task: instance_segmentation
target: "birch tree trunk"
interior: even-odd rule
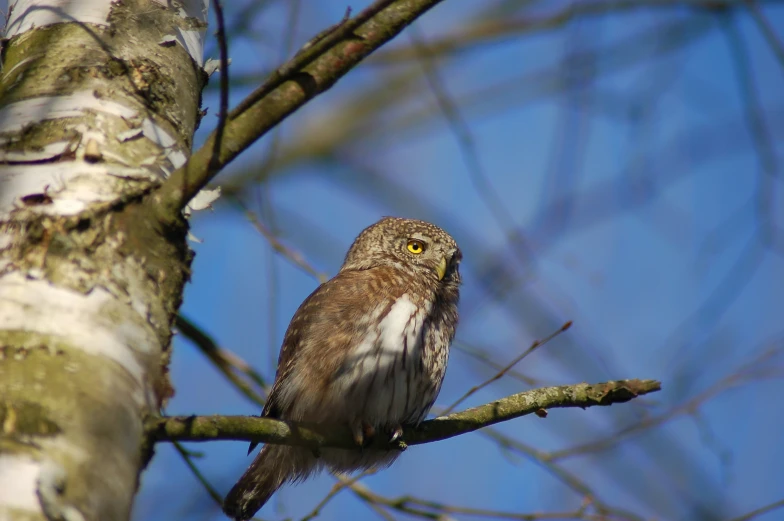
[[[186,161],[199,117],[200,95],[206,76],[200,64],[208,0],[187,0],[177,4],[164,0],[11,0],[0,82],[0,519],[128,520],[140,473],[153,452],[145,445],[142,424],[146,415],[157,412],[171,392],[167,374],[172,319],[180,301],[190,262],[185,219],[160,225],[148,196],[163,178]]]

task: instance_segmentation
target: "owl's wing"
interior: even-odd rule
[[[307,356],[312,360],[315,355],[325,374],[331,373],[326,366],[331,363],[338,365],[341,360],[338,353],[329,353],[330,348],[337,349],[359,337],[364,337],[368,328],[374,326],[361,318],[374,306],[392,302],[405,291],[404,279],[396,269],[389,267],[378,267],[366,270],[341,272],[332,279],[321,285],[305,299],[294,315],[285,334],[279,357],[275,379],[262,412],[260,416],[279,419],[285,412],[281,397],[297,363]],[[251,443],[248,454],[256,447],[257,443]]]
[[[275,380],[262,413],[263,417],[280,418],[281,412],[280,394],[295,366],[295,361],[303,359],[302,355],[318,356],[322,364],[338,363],[338,353],[329,353],[330,348],[340,349],[342,345],[366,334],[365,330],[373,325],[361,319],[369,312],[371,307],[394,301],[405,289],[401,275],[392,267],[379,267],[366,270],[340,272],[336,277],[321,285],[301,304],[291,321],[285,335],[279,358]]]
[[[280,353],[274,382],[264,406],[261,417],[279,418],[280,413],[278,399],[280,393],[280,389],[284,386],[287,378],[293,369],[293,365],[303,332],[303,323],[306,314],[302,311],[307,308],[311,302],[320,300],[319,291],[324,285],[321,285],[301,304],[291,321],[285,334]]]
[[[293,363],[302,334],[302,323],[305,317],[304,310],[308,308],[311,302],[317,302],[322,298],[319,293],[322,288],[331,281],[321,285],[303,301],[291,321],[285,334],[278,361],[276,376],[260,416],[277,419],[280,415],[279,401],[280,389],[284,386],[285,382],[293,367]],[[251,442],[248,449],[249,455],[259,443]]]
[[[305,329],[309,310],[318,306],[328,291],[324,289],[335,279],[331,280],[321,285],[305,299],[295,313],[285,333],[279,356],[275,379],[261,414],[262,417],[279,418],[280,414],[279,405],[280,389],[285,386],[285,382],[292,371],[298,350]]]
[[[308,309],[322,300],[325,293],[324,288],[335,279],[331,280],[321,285],[305,299],[295,313],[286,331],[279,356],[275,379],[272,386],[260,416],[278,419],[281,413],[279,399],[281,388],[285,386],[285,382],[292,370],[303,332],[303,328]],[[249,455],[259,443],[251,442],[248,449]]]
[[[284,412],[281,396],[288,379],[294,371],[296,362],[301,358],[300,353],[309,347],[308,344],[338,344],[341,338],[346,341],[363,332],[357,330],[357,320],[369,306],[371,301],[377,302],[395,298],[397,292],[394,283],[400,278],[389,272],[390,268],[383,267],[366,270],[341,272],[333,278],[321,285],[303,301],[292,318],[283,340],[278,359],[278,366],[273,383],[261,414],[262,417],[279,419]],[[251,443],[248,452],[249,455],[259,443]],[[326,346],[323,350],[325,362],[328,358]]]

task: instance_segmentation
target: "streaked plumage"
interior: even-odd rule
[[[416,425],[424,419],[438,394],[446,368],[449,346],[454,336],[457,320],[460,252],[454,240],[440,228],[422,221],[393,218],[384,218],[361,233],[352,245],[338,274],[315,290],[297,310],[284,337],[276,377],[261,416],[297,421],[349,424],[359,441],[367,430],[390,436],[402,425]],[[266,445],[227,496],[223,506],[226,514],[237,520],[248,520],[284,482],[303,479],[323,467],[344,472],[388,465],[400,454],[396,451],[324,449],[317,459],[309,449],[279,445]]]

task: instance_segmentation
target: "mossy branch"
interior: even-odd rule
[[[159,217],[167,222],[179,217],[180,211],[222,168],[248,147],[300,107],[332,86],[370,54],[397,35],[415,20],[443,0],[377,0],[354,17],[346,19],[313,38],[294,57],[271,74],[267,81],[230,112],[224,122],[191,157],[187,163],[175,171],[161,186],[154,198]]]
[[[519,393],[476,407],[424,422],[415,428],[405,428],[403,438],[391,446],[383,436],[377,436],[368,447],[383,449],[403,449],[407,446],[433,442],[464,434],[488,426],[534,413],[542,416],[547,409],[571,407],[585,408],[595,406],[607,406],[628,401],[638,396],[661,390],[661,385],[659,381],[631,379],[593,384],[582,383],[575,385],[541,388]],[[241,416],[216,416],[178,416],[150,418],[146,425],[151,442],[174,441],[200,442],[218,440],[239,440],[266,443],[304,446],[316,449],[329,447],[342,448],[357,448],[346,425],[322,425],[288,422],[265,418]]]

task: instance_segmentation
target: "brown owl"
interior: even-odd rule
[[[453,238],[439,227],[424,221],[387,217],[362,231],[349,250],[338,274],[315,290],[297,310],[286,332],[280,354],[276,377],[261,416],[285,420],[349,424],[359,445],[368,436],[382,432],[393,440],[401,436],[403,425],[416,425],[424,419],[438,395],[445,373],[450,344],[454,336],[458,318],[457,308],[460,279],[458,268],[462,255]],[[284,482],[300,480],[325,467],[334,471],[346,472],[390,465],[400,453],[393,450],[365,450],[323,449],[317,458],[308,448],[266,444],[223,502],[225,514],[237,520],[249,520]]]

